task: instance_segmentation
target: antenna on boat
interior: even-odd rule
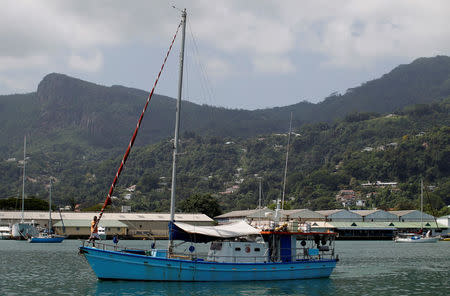
[[[290,123],[289,127],[288,140],[286,152],[286,157],[285,166],[283,183],[282,200],[281,209],[284,210],[284,204],[285,194],[286,182],[287,174],[288,162],[290,143],[291,132],[292,126],[292,113],[291,111],[290,118]]]
[[[181,46],[179,68],[178,95],[176,109],[175,133],[174,137],[173,150],[172,179],[171,190],[170,217],[168,254],[171,255],[173,248],[173,242],[172,235],[175,212],[175,206],[176,184],[176,159],[178,148],[178,144],[180,120],[180,114],[182,93],[183,73],[184,54],[185,40],[186,17],[187,17],[186,9],[183,9],[181,14],[182,18],[182,27]]]
[[[423,231],[423,180],[421,177],[421,231]]]
[[[48,230],[48,234],[50,234],[51,233],[52,225],[51,208],[52,196],[52,180],[50,177],[49,197],[49,217]]]
[[[23,168],[23,174],[22,191],[22,206],[21,219],[21,223],[24,223],[24,209],[25,187],[25,177],[26,159],[26,134],[24,137],[24,145]]]
[[[259,219],[258,223],[261,224],[262,204],[261,206],[262,192],[262,178],[261,176],[257,176],[257,178],[259,181],[259,198],[258,205],[259,215]]]

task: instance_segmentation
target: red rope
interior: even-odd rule
[[[149,104],[161,74],[163,70],[176,38],[178,32],[181,25],[181,22],[177,29],[170,46],[166,54],[165,58],[158,75],[154,83],[154,85],[148,97],[145,105],[137,123],[136,127],[127,149],[124,155],[121,163],[116,174],[109,191],[105,201],[99,214],[99,219],[98,217],[96,226],[97,226],[102,216],[104,211],[109,204],[111,204],[111,197],[114,190],[116,184],[128,157],[137,135],[145,112]]]

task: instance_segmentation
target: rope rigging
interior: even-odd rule
[[[144,115],[153,95],[155,89],[160,77],[166,63],[168,57],[171,51],[177,35],[182,24],[182,22],[180,22],[174,35],[171,43],[159,72],[155,81],[152,89],[147,99],[138,121],[135,129],[126,151],[124,155],[121,163],[116,174],[104,203],[99,214],[99,216],[95,224],[95,228],[98,225],[106,207],[111,204],[111,197],[114,191],[115,186],[126,162],[139,130]]]

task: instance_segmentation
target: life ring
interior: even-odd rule
[[[245,252],[248,253],[250,252],[250,247],[247,246],[245,249]]]

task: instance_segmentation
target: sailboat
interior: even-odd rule
[[[21,217],[21,221],[12,225],[11,231],[11,235],[13,239],[25,240],[34,235],[38,235],[38,231],[33,221],[29,222],[25,222],[24,218],[24,214],[25,186],[25,180],[26,172],[25,174],[26,164],[26,135],[24,138],[24,146],[23,167],[22,190],[22,198]]]
[[[421,178],[421,229],[420,233],[401,233],[397,234],[394,238],[395,243],[435,243],[438,241],[438,237],[432,237],[431,234],[431,230],[429,230],[424,236],[423,231],[423,181]]]
[[[95,247],[88,241],[84,241],[78,251],[85,257],[98,278],[104,280],[183,281],[232,281],[304,279],[329,277],[339,260],[334,252],[335,233],[323,232],[291,232],[283,227],[279,227],[264,231],[255,228],[243,221],[217,226],[198,226],[177,222],[175,212],[176,166],[182,88],[186,10],[183,10],[180,25],[182,29],[178,94],[173,151],[172,174],[169,232],[169,240],[167,249],[156,249],[154,243],[149,250],[139,250],[123,248],[119,250],[117,246],[96,242]],[[118,171],[99,215],[99,220],[103,216],[103,211],[110,203],[110,197],[135,138],[143,115],[142,113]],[[190,244],[186,252],[176,253],[176,248],[183,244]],[[152,90],[143,111],[144,112],[154,90]],[[209,243],[202,247],[200,243]]]
[[[44,232],[40,232],[37,236],[32,236],[27,240],[31,243],[61,243],[65,238],[65,236],[58,235],[54,234],[52,224],[52,219],[51,215],[52,211],[51,208],[52,186],[52,180],[50,179],[49,200],[49,216],[48,227]]]

